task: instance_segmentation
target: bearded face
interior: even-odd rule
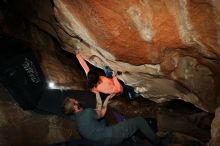
[[[63,106],[64,110],[64,113],[67,114],[73,114],[81,110],[82,108],[82,104],[77,100],[73,98],[67,98],[64,102],[64,108]]]
[[[73,112],[76,112],[82,108],[82,107],[81,103],[77,100],[73,98],[69,100],[71,101],[70,102],[72,109],[73,107]]]

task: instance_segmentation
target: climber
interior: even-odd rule
[[[126,85],[122,82],[117,79],[117,74],[110,69],[109,67],[105,67],[104,70],[104,71],[106,74],[106,76],[99,75],[97,71],[93,70],[90,70],[90,69],[85,61],[80,54],[76,49],[75,53],[78,60],[85,72],[87,77],[88,82],[88,86],[91,91],[95,93],[102,92],[100,93],[109,94],[118,95],[122,94],[129,98],[131,100],[135,99],[140,96],[139,94],[135,92],[133,87]]]
[[[100,142],[106,144],[118,144],[135,134],[135,132],[140,131],[150,142],[156,146],[167,146],[169,142],[170,137],[167,136],[159,139],[147,123],[142,117],[138,117],[132,118],[110,126],[103,125],[99,120],[105,116],[107,110],[107,106],[109,101],[114,95],[108,95],[105,100],[103,104],[100,96],[99,93],[96,93],[96,109],[86,108],[83,107],[80,102],[73,98],[66,98],[63,105],[63,112],[66,114],[70,115],[71,119],[75,120],[76,124],[77,127],[81,135],[85,138],[96,142]]]

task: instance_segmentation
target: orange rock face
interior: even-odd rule
[[[69,42],[72,46],[81,48],[81,54],[91,63],[99,67],[104,65],[108,65],[115,70],[119,70],[123,72],[122,80],[138,89],[143,96],[151,99],[157,102],[161,102],[177,98],[192,103],[205,110],[214,112],[215,108],[220,104],[220,80],[219,54],[220,48],[219,15],[220,14],[219,7],[220,3],[216,0],[211,1],[203,0],[186,0],[182,1],[170,0],[142,0],[138,1],[134,0],[123,1],[109,0],[87,0],[83,1],[79,0],[70,1],[66,0],[54,0],[55,8],[55,14],[63,29],[72,36],[76,36],[82,39],[77,43],[73,44]]]
[[[65,0],[67,1],[62,1],[68,9],[83,25],[87,30],[98,46],[113,54],[119,60],[133,64],[140,64],[151,63],[155,64],[161,62],[162,51],[164,47],[169,48],[179,48],[184,46],[179,37],[177,25],[176,25],[174,16],[170,13],[164,2],[160,1],[148,1],[150,2],[143,1],[138,2],[133,0],[127,1],[109,1],[111,0],[104,1],[100,0],[92,1],[82,1],[78,0],[74,1],[69,1]],[[127,52],[125,55],[125,51]]]

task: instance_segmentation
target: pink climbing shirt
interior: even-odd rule
[[[99,76],[99,82],[97,86],[95,87],[93,87],[91,91],[95,93],[99,92],[107,94],[118,94],[122,92],[122,87],[120,83],[116,77],[115,76],[111,79],[104,76]],[[84,70],[86,74],[87,76],[89,71],[90,70],[87,64],[80,54],[78,53],[77,52],[76,56],[79,62]]]

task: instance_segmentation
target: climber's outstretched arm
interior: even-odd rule
[[[76,55],[76,56],[80,64],[84,70],[86,74],[87,77],[88,73],[90,70],[86,62],[83,58],[78,52]]]

